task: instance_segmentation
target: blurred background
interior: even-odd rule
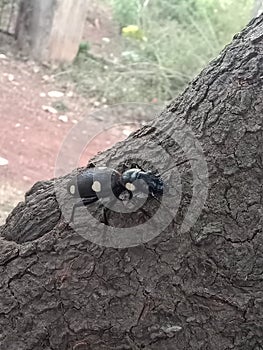
[[[263,0],[89,0],[61,1],[54,7],[55,0],[0,0],[0,160],[0,224],[3,224],[8,214],[34,182],[54,177],[56,158],[65,137],[80,120],[86,118],[88,127],[81,132],[90,141],[84,155],[80,156],[79,166],[85,165],[89,159],[97,153],[126,138],[130,133],[146,123],[154,117],[149,108],[143,108],[141,104],[164,106],[181,92],[187,85],[231,40],[251,19],[262,12]],[[128,109],[131,102],[138,102],[138,108]],[[116,108],[106,108],[117,103]],[[69,146],[68,155],[70,159],[71,150]]]

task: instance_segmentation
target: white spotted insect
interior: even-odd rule
[[[164,186],[163,179],[159,176],[155,175],[150,171],[146,172],[136,168],[134,168],[127,170],[123,173],[117,171],[106,167],[100,168],[101,167],[89,168],[72,179],[68,182],[67,187],[68,192],[71,196],[80,198],[80,201],[74,204],[71,215],[70,222],[74,221],[74,216],[76,208],[82,206],[86,206],[97,201],[102,198],[110,201],[118,199],[123,201],[122,194],[126,192],[129,194],[129,199],[131,199],[134,192],[141,192],[149,194],[155,197],[163,194]]]

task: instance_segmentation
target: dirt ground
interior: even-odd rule
[[[66,145],[63,141],[67,134],[77,127],[79,121],[85,119],[85,130],[79,130],[85,137],[86,141],[84,154],[77,154],[78,158],[75,162],[76,166],[84,166],[92,156],[98,152],[108,148],[117,142],[125,139],[129,134],[140,126],[139,122],[128,125],[120,123],[120,116],[110,110],[108,114],[105,110],[100,113],[99,109],[104,107],[94,108],[94,101],[90,101],[76,94],[73,87],[69,84],[61,85],[54,76],[49,76],[33,62],[22,62],[10,57],[3,56],[0,51],[0,82],[1,86],[0,95],[0,157],[8,161],[8,165],[0,165],[0,222],[1,224],[13,206],[23,198],[24,191],[30,188],[36,181],[49,179],[55,176],[56,159],[62,147],[67,147],[68,157],[76,151],[70,145]],[[63,93],[63,97],[49,97],[55,95],[53,91]],[[56,105],[63,107],[63,112],[59,109],[53,110]],[[107,122],[103,119],[107,114]]]
[[[124,139],[133,131],[140,126],[139,123],[131,125],[115,125],[120,123],[119,117],[113,113],[108,114],[106,123],[94,106],[94,101],[89,101],[75,93],[72,85],[68,84],[63,86],[57,82],[55,77],[46,75],[41,68],[32,62],[23,62],[16,60],[12,57],[5,57],[0,53],[0,82],[1,86],[0,95],[0,157],[7,160],[9,164],[0,166],[0,223],[4,220],[9,211],[18,201],[22,200],[24,191],[28,189],[37,181],[54,177],[56,161],[61,147],[65,147],[64,138],[84,117],[86,128],[82,132],[87,140],[85,154],[79,154],[75,162],[76,166],[84,166],[88,160],[98,152],[108,148],[117,142]],[[54,91],[62,92],[64,97],[50,97]],[[74,156],[74,150],[69,145],[67,149],[68,157]],[[63,111],[56,109],[57,114],[52,108],[57,105],[63,107]],[[103,112],[104,117],[108,112]]]
[[[0,225],[3,224],[5,219],[13,207],[24,198],[24,193],[37,181],[53,178],[55,174],[56,159],[62,147],[66,148],[64,139],[83,118],[87,121],[85,130],[81,130],[87,141],[84,154],[79,154],[74,167],[85,165],[89,159],[98,152],[110,147],[117,142],[123,140],[133,131],[141,125],[137,122],[132,125],[123,125],[120,115],[125,118],[125,114],[119,111],[107,113],[104,112],[102,118],[98,111],[106,106],[97,105],[97,100],[88,100],[74,91],[74,87],[71,82],[62,84],[55,76],[34,62],[17,59],[13,49],[14,43],[1,34],[0,39],[0,144],[0,164],[5,160],[9,161],[7,165],[0,165]],[[93,12],[93,18],[88,16],[83,38],[89,37],[89,41],[93,41],[92,47],[97,55],[107,49],[104,38],[116,36],[116,30],[106,10],[98,10]],[[69,157],[77,157],[69,143],[67,150]],[[125,121],[136,121],[136,117],[128,115]],[[59,97],[54,96],[54,90],[61,93]],[[121,125],[111,127],[121,122]],[[104,19],[98,16],[95,14],[100,14]]]
[[[72,163],[64,169],[60,169],[59,176],[64,174],[79,166],[84,166],[93,155],[110,147],[117,142],[123,140],[132,132],[137,129],[146,121],[152,118],[151,112],[145,112],[144,107],[135,110],[124,105],[112,108],[99,104],[96,100],[87,98],[76,93],[73,83],[69,82],[62,83],[58,76],[54,75],[51,70],[29,60],[18,58],[13,39],[0,33],[0,175],[0,225],[2,224],[13,207],[24,198],[24,194],[36,181],[49,179],[58,174],[56,163],[58,155],[63,151]],[[119,54],[119,29],[114,23],[110,10],[105,4],[101,5],[92,0],[88,14],[82,40],[90,42],[92,54],[108,57]],[[85,146],[81,152],[73,148],[78,139],[84,140]],[[9,161],[7,165],[1,165],[3,160]],[[59,92],[60,96],[55,92]]]

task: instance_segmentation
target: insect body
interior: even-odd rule
[[[76,208],[82,206],[86,206],[99,200],[103,198],[107,198],[110,200],[118,198],[122,192],[126,191],[126,188],[122,185],[120,181],[121,177],[120,173],[112,169],[104,167],[106,168],[90,168],[83,172],[79,174],[68,183],[67,188],[68,191],[73,197],[80,198],[80,201],[74,204],[71,216],[70,222],[73,221]]]
[[[99,200],[100,199],[106,199],[110,201],[118,199],[123,200],[121,195],[126,192],[130,200],[135,192],[139,192],[148,193],[153,196],[159,195],[163,193],[164,185],[163,181],[160,177],[153,174],[150,171],[146,172],[136,168],[128,170],[121,174],[121,173],[113,169],[104,167],[102,168],[90,168],[79,174],[68,183],[67,187],[68,193],[72,196],[80,199],[80,201],[74,204],[70,220],[71,223],[73,221],[76,208],[82,206],[86,206]]]
[[[146,172],[136,168],[132,169],[130,169],[124,172],[121,177],[121,183],[125,186],[127,190],[134,192],[135,191],[140,191],[142,192],[151,194],[152,196],[161,195],[163,194],[164,187],[164,183],[160,176],[158,176],[154,175],[150,170]]]

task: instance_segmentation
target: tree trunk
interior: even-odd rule
[[[263,104],[262,100],[263,50],[263,15],[253,20],[233,41],[189,86],[160,116],[122,143],[95,158],[94,163],[119,168],[134,153],[138,159],[148,158],[140,163],[144,167],[153,163],[159,170],[179,164],[176,171],[181,180],[181,194],[179,210],[165,229],[158,225],[166,216],[158,217],[156,210],[162,205],[153,197],[142,208],[130,215],[110,212],[107,219],[114,228],[105,237],[89,217],[82,233],[67,225],[71,200],[65,192],[66,185],[70,176],[36,184],[26,195],[25,201],[12,212],[1,232],[0,349],[17,350],[61,350],[160,349],[175,350],[196,349],[230,350],[263,349],[263,301],[262,186]],[[205,154],[209,177],[208,195],[200,213],[200,205],[206,196],[206,167],[202,160]],[[151,227],[145,224],[151,215],[158,218]],[[117,240],[113,233],[121,227],[125,227]],[[167,216],[174,208],[168,200]],[[178,199],[175,195],[172,199],[175,206]],[[198,144],[202,144],[203,154]],[[141,240],[136,246],[136,239]]]
[[[254,16],[252,17],[256,17],[260,15],[263,11],[263,1],[261,0],[255,0],[253,11],[252,15]]]
[[[20,7],[16,27],[16,37],[19,48],[25,53],[40,61],[73,61],[77,54],[86,17],[87,0],[69,0],[65,1],[61,0],[21,0]]]

